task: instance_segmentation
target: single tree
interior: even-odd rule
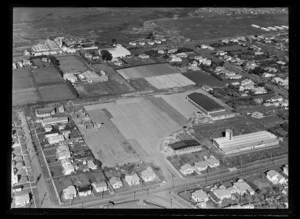
[[[108,61],[112,60],[112,55],[109,51],[105,50],[101,50],[101,55],[103,60],[107,60]]]

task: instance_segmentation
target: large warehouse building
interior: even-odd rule
[[[188,101],[196,107],[202,112],[211,118],[211,119],[216,120],[230,118],[235,116],[235,113],[230,112],[210,98],[203,94],[194,92],[190,94],[186,97]]]
[[[271,133],[266,131],[262,131],[246,134],[235,136],[233,136],[233,134],[232,130],[228,129],[227,128],[225,137],[217,138],[213,139],[213,145],[217,147],[225,153],[223,154],[229,154],[241,152],[245,150],[255,149],[263,147],[273,146],[279,144],[279,139],[275,135]]]
[[[186,141],[181,141],[170,144],[169,145],[169,146],[171,150],[174,154],[180,154],[189,153],[202,150],[202,148],[199,143],[195,140],[184,140]]]

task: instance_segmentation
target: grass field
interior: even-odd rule
[[[77,57],[72,55],[68,55],[70,56],[61,56],[57,57],[57,59],[59,62],[60,66],[59,66],[63,73],[71,73],[82,72],[88,70],[88,69],[84,63]]]
[[[121,69],[117,71],[126,79],[139,78],[143,78],[161,75],[176,73],[178,73],[178,71],[168,64],[155,64],[151,65],[141,66],[131,68]]]
[[[14,92],[12,95],[12,102],[14,106],[17,105],[23,105],[36,102],[39,101],[39,98],[36,91],[29,91],[27,92]]]
[[[37,66],[39,68],[40,68],[44,67],[44,63],[42,62],[40,58],[33,58],[32,60],[33,64]]]
[[[150,84],[147,80],[144,79],[146,78],[137,78],[135,79],[130,79],[129,82],[137,91],[149,91],[156,90],[156,88]]]
[[[125,57],[121,59],[123,60],[123,61],[131,66],[143,65],[148,64],[152,64],[156,63],[153,59],[149,58],[145,59],[142,59],[138,57],[127,58]]]
[[[72,99],[76,98],[74,96],[67,86],[68,85],[62,84],[58,85],[56,85],[40,87],[38,89],[41,95],[42,101],[56,101],[68,99]]]
[[[118,73],[112,68],[106,64],[93,64],[91,65],[92,67],[95,71],[95,72],[100,73],[101,69],[102,70],[108,75],[115,74]]]
[[[184,76],[196,83],[196,84],[200,86],[207,85],[213,87],[224,87],[225,85],[225,83],[221,81],[216,78],[205,72],[200,70],[200,71],[191,72],[183,73],[181,74]]]
[[[172,20],[174,19],[160,20],[154,22],[159,26],[165,28],[179,31],[180,34],[193,40],[205,39],[227,37],[238,35],[249,34],[256,34],[265,33],[265,31],[251,27],[251,24],[256,24],[262,26],[287,25],[288,21],[288,14],[282,14],[248,15],[244,15],[229,15],[231,16],[224,15],[204,16],[193,18],[187,18]]]
[[[13,85],[12,85],[13,90],[18,90],[22,89],[33,88],[34,87],[34,83],[32,79],[29,74],[29,69],[27,68],[21,68],[23,69],[19,69],[13,70],[13,75],[12,79],[13,81]]]
[[[32,72],[34,78],[38,86],[45,86],[48,84],[64,84],[64,80],[63,79],[59,74],[56,68],[52,67],[42,67],[44,68],[33,69]]]

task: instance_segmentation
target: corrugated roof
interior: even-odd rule
[[[188,147],[200,145],[196,140],[192,139],[193,140],[187,140],[173,143],[169,145],[172,149],[177,150],[182,149]]]
[[[223,107],[217,103],[213,100],[204,95],[203,94],[194,92],[194,93],[189,94],[188,97],[190,99],[207,111],[209,112],[219,110],[221,110],[225,108]]]
[[[259,142],[263,142],[262,143],[267,140],[277,139],[277,137],[273,134],[269,132],[265,131],[261,131],[257,132],[246,134],[235,136],[233,136],[231,140],[227,139],[226,137],[218,138],[214,139],[215,143],[216,141],[220,147],[220,148],[224,148],[231,147],[241,146],[245,144],[251,144],[251,143],[255,144]]]

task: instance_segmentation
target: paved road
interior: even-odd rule
[[[287,157],[276,160],[267,162],[261,164],[259,163],[255,165],[246,167],[239,171],[229,172],[222,174],[205,177],[196,179],[192,179],[184,180],[177,179],[175,185],[176,185],[176,189],[180,189],[184,190],[185,189],[194,188],[196,184],[201,184],[201,186],[211,185],[217,182],[228,180],[239,177],[245,177],[249,175],[254,175],[261,171],[265,171],[273,168],[274,167],[281,166],[287,163]],[[82,208],[91,207],[99,205],[104,204],[110,201],[114,201],[114,202],[131,199],[133,198],[133,191],[129,191],[109,197],[101,199],[100,200],[96,198],[92,199],[86,201],[82,207],[82,204],[77,204],[62,206],[60,207],[67,208]],[[153,194],[164,191],[172,191],[173,189],[172,183],[169,182],[159,187],[149,190],[149,193]],[[138,189],[134,192],[136,192],[136,197],[143,194],[146,195],[147,191],[142,189]]]
[[[41,170],[40,164],[37,156],[32,143],[33,142],[30,133],[25,116],[23,112],[19,113],[19,115],[21,120],[22,126],[26,140],[26,144],[30,160],[31,160],[32,169],[34,177],[36,178],[42,173]],[[47,192],[48,195],[48,190],[45,179],[44,180],[43,174],[37,184],[37,188],[39,193],[39,200],[43,200],[43,202],[41,207],[41,203],[36,203],[37,207],[50,208],[56,207],[51,203],[49,196],[47,195],[46,195],[44,199],[43,198],[45,193]]]

